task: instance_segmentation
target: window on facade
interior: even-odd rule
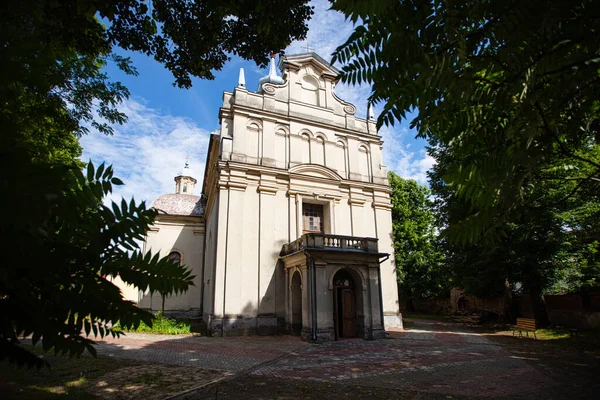
[[[311,233],[309,232],[323,233],[323,206],[316,204],[311,204],[303,203],[303,233]]]
[[[187,191],[187,183],[184,183],[183,186],[183,193],[186,193]]]
[[[169,253],[168,257],[169,261],[170,261],[175,264],[180,264],[181,260],[181,254],[178,252],[174,251],[170,253]]]
[[[302,93],[301,98],[303,102],[315,105],[319,105],[318,102],[318,97],[319,83],[314,77],[306,75],[301,80]]]
[[[346,271],[345,270],[341,270],[335,274],[333,282],[333,286],[336,287],[345,287],[352,288],[354,287],[354,283],[353,279],[350,274]]]

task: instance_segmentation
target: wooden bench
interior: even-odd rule
[[[517,331],[519,332],[519,336],[522,337],[522,331],[526,331],[526,337],[528,337],[528,333],[533,331],[534,339],[537,339],[536,334],[535,332],[537,328],[535,319],[525,318],[517,318],[517,324],[514,330],[513,331],[513,337]]]

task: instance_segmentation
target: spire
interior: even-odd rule
[[[275,64],[276,53],[271,53],[271,57],[269,73],[268,75],[260,79],[259,82],[258,92],[262,92],[262,88],[263,84],[267,83],[278,84],[276,85],[284,84],[284,81],[282,77],[278,76]]]
[[[375,118],[372,104],[370,103],[369,102],[368,109],[368,120],[374,120]]]
[[[246,87],[245,80],[244,69],[242,68],[240,68],[238,82],[238,87],[244,88]]]

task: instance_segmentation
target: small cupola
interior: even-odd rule
[[[187,157],[183,170],[175,177],[176,187],[176,194],[193,194],[194,188],[197,181],[193,176],[194,172],[189,166],[189,160]]]
[[[280,85],[285,83],[284,79],[278,75],[276,67],[275,62],[276,53],[271,53],[270,56],[271,56],[269,74],[265,76],[260,79],[257,92],[261,94],[263,84],[268,83]]]

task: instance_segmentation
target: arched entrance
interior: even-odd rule
[[[292,277],[291,288],[291,295],[292,317],[292,333],[296,335],[300,335],[302,328],[302,290],[300,273],[297,271],[295,271]]]
[[[333,280],[334,296],[334,317],[335,339],[356,337],[357,319],[357,310],[356,303],[355,282],[348,270],[342,269],[336,273]]]

